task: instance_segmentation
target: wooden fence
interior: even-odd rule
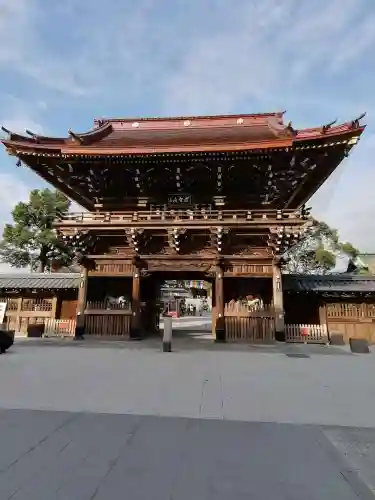
[[[330,303],[326,305],[326,310],[327,318],[333,319],[356,318],[375,318],[375,304],[359,303],[360,304],[350,303]]]
[[[110,303],[107,301],[88,301],[85,310],[85,333],[89,335],[103,337],[128,337],[130,332],[132,316],[132,313],[128,303]]]
[[[313,324],[286,324],[285,327],[285,338],[286,342],[307,343],[328,343],[328,332],[327,325]]]
[[[238,303],[230,303],[225,305],[224,312],[226,335],[226,340],[231,341],[256,342],[264,343],[274,341],[275,337],[275,312],[273,306],[261,304],[257,306],[249,306]]]
[[[370,344],[375,344],[375,304],[363,303],[329,303],[325,305],[326,317],[326,321],[330,332],[342,334],[346,343],[348,343],[350,338],[362,338],[367,339]]]
[[[57,297],[47,298],[25,298],[19,297],[17,298],[0,298],[0,302],[6,302],[7,304],[4,321],[8,329],[13,330],[26,336],[27,335],[28,327],[37,324],[44,324],[49,319],[55,317],[57,304]]]

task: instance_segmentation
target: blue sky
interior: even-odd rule
[[[320,125],[337,118],[342,121],[353,119],[366,110],[368,127],[357,148],[313,199],[314,214],[339,229],[343,239],[350,240],[364,251],[375,252],[374,216],[375,154],[375,0],[169,0],[106,1],[0,0],[0,123],[15,131],[22,131],[26,128],[49,135],[66,135],[69,127],[80,132],[90,128],[95,117],[141,116],[230,113],[244,113],[287,110],[286,120],[291,120],[296,128]],[[8,220],[11,208],[19,200],[27,197],[29,189],[43,185],[33,173],[15,166],[15,161],[0,151],[0,174],[1,188],[0,225]]]

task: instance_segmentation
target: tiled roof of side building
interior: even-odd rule
[[[368,293],[375,292],[375,276],[366,276],[346,274],[330,274],[326,275],[283,275],[283,287],[285,291],[306,292],[349,292]]]
[[[27,274],[0,274],[0,289],[71,289],[78,288],[79,284],[80,276],[78,273],[53,273],[49,274],[43,273],[29,273]]]
[[[362,292],[375,292],[375,276],[366,276],[346,274],[310,275],[288,275],[283,275],[283,287],[285,291],[316,292],[338,291]],[[43,273],[27,273],[23,274],[0,274],[0,289],[73,289],[78,288],[80,279],[79,273],[53,273],[49,274]]]

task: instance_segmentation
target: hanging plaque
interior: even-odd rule
[[[178,193],[179,194],[172,194],[168,195],[168,205],[171,206],[187,206],[192,204],[192,199],[191,195]]]

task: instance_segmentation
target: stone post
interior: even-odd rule
[[[278,263],[274,262],[273,265],[273,303],[275,311],[275,336],[276,340],[281,341],[285,341],[285,325],[284,310],[283,299],[282,276],[280,266]]]

